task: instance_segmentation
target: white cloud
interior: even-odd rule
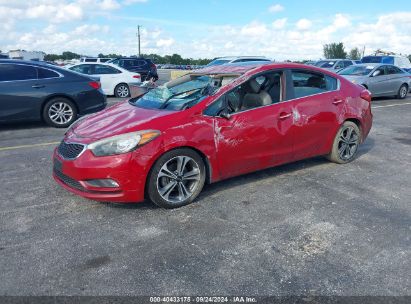
[[[120,4],[115,0],[103,0],[100,5],[100,7],[104,10],[112,10],[120,8]]]
[[[287,18],[280,18],[282,19],[278,19],[273,22],[272,25],[274,29],[282,29],[286,26],[287,20]]]
[[[122,3],[125,5],[129,5],[137,3],[145,3],[149,0],[124,0]]]
[[[274,13],[280,12],[284,10],[284,7],[282,5],[278,4],[275,4],[269,7],[269,12]]]
[[[310,20],[303,18],[304,19],[300,19],[296,24],[297,29],[300,30],[304,30],[302,31],[310,29],[312,25],[312,22]]]

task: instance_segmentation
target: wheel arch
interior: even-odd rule
[[[210,184],[212,181],[212,167],[210,162],[207,156],[200,150],[194,147],[186,145],[182,145],[184,146],[179,146],[166,150],[159,154],[153,162],[148,173],[146,177],[145,184],[145,189],[144,194],[146,198],[147,196],[148,184],[149,177],[157,161],[165,154],[171,151],[179,149],[188,149],[192,150],[198,154],[202,159],[204,163],[206,171],[206,179],[205,177],[206,184]]]
[[[361,141],[359,142],[363,142],[363,139],[364,137],[362,124],[360,120],[356,118],[347,118],[344,122],[348,121],[352,122],[357,125],[357,126],[360,130],[361,136]]]

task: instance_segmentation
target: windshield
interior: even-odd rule
[[[320,61],[314,64],[314,65],[321,68],[332,68],[334,65],[336,61]]]
[[[203,75],[199,76],[195,75],[190,75],[188,76],[184,76],[167,84],[152,90],[140,97],[134,98],[129,101],[132,104],[139,107],[155,109],[183,110],[193,106],[214,92],[219,86],[218,81],[207,75]]]
[[[374,68],[373,66],[357,66],[353,65],[353,66],[348,67],[339,72],[338,74],[342,75],[365,76],[369,74]]]
[[[217,59],[215,60],[214,60],[207,65],[205,66],[207,67],[219,65],[222,65],[229,62],[230,60]]]

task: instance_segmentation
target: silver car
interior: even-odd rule
[[[352,65],[354,65],[357,63],[353,60],[345,59],[329,59],[327,60],[321,60],[314,63],[314,66],[316,66],[324,69],[330,71],[337,73],[338,71],[343,69]]]
[[[411,75],[403,70],[393,65],[383,64],[361,64],[359,65],[351,66],[338,72],[341,75],[352,82],[363,86],[371,92],[373,97],[384,96],[397,96],[398,99],[405,99],[411,87]]]

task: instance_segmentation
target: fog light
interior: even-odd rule
[[[93,187],[111,188],[115,188],[119,187],[119,184],[115,181],[111,179],[95,179],[91,180],[83,181],[87,184]]]

